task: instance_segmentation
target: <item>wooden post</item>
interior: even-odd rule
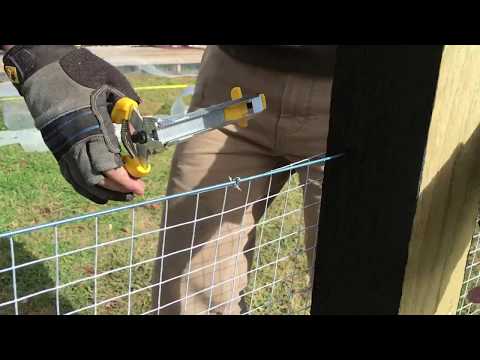
[[[454,314],[458,303],[467,255],[478,210],[480,167],[480,46],[341,46],[338,50],[336,73],[333,90],[328,153],[347,152],[345,157],[327,164],[323,189],[311,314]]]

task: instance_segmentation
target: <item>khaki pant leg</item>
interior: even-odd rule
[[[265,207],[265,201],[260,201],[245,209],[245,204],[266,197],[269,186],[269,178],[253,181],[249,192],[247,183],[241,185],[242,190],[228,189],[224,209],[225,189],[220,189],[195,196],[181,197],[167,203],[167,232],[161,234],[158,255],[164,259],[156,262],[153,279],[154,284],[159,284],[161,275],[162,285],[153,287],[153,307],[161,306],[160,314],[190,314],[207,313],[213,308],[212,313],[239,313],[241,307],[240,292],[246,286],[248,265],[254,252],[247,250],[253,247],[255,234],[253,225],[259,220]],[[192,104],[193,108],[202,107],[228,100],[230,88],[240,85],[246,95],[264,92],[267,98],[268,110],[252,121],[247,129],[230,126],[221,131],[215,131],[196,137],[177,147],[173,160],[167,194],[174,194],[227,181],[230,177],[254,175],[285,164],[283,159],[273,153],[280,103],[275,101],[282,92],[282,76],[239,63],[222,53],[215,47],[209,47],[204,56]],[[286,174],[272,177],[271,193],[278,192],[286,181]]]
[[[166,231],[164,244],[162,235],[157,255],[164,258],[156,263],[154,283],[158,283],[162,274],[163,285],[154,288],[154,304],[158,304],[158,292],[161,291],[160,304],[163,308],[160,314],[193,314],[206,313],[213,307],[212,313],[240,313],[239,293],[247,284],[248,259],[254,252],[243,253],[254,240],[254,225],[262,215],[266,200],[257,202],[253,205],[244,205],[266,198],[269,185],[269,177],[252,182],[249,191],[247,183],[241,184],[241,191],[234,188],[216,190],[195,196],[182,197],[169,201],[166,205],[168,229]],[[168,187],[168,194],[181,193],[193,188],[224,182],[231,174],[244,173],[259,173],[277,165],[272,159],[262,156],[244,156],[246,150],[251,155],[254,149],[251,144],[231,140],[219,131],[198,137],[177,148],[172,165],[171,180]],[[278,192],[285,182],[285,176],[275,176],[272,180],[271,193]],[[226,147],[229,151],[224,153]]]
[[[330,104],[332,79],[323,77],[311,77],[303,75],[291,75],[287,81],[285,93],[285,102],[279,125],[279,147],[285,155],[291,162],[321,154],[326,153],[329,126]],[[310,286],[313,281],[313,271],[317,239],[324,166],[320,164],[298,169],[301,183],[305,185],[303,197],[304,201],[304,222],[305,232],[304,237]],[[303,280],[297,285],[294,280],[293,289],[297,286],[298,290],[302,290]],[[297,274],[299,280],[304,274]]]

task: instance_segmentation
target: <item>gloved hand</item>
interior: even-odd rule
[[[3,59],[6,73],[24,99],[46,144],[56,158],[64,177],[78,193],[99,204],[106,204],[108,200],[127,201],[133,198],[133,194],[142,195],[144,188],[143,181],[131,178],[123,167],[119,145],[110,116],[111,109],[119,98],[127,96],[140,103],[140,99],[125,77],[115,68],[86,49],[65,45],[58,46],[42,45],[17,45],[7,51]]]

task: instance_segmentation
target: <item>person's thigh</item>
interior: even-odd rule
[[[279,149],[289,161],[293,162],[319,155],[325,154],[327,149],[327,140],[329,128],[330,106],[332,79],[301,76],[291,76],[286,86],[286,93],[289,99],[296,99],[288,102],[284,107],[279,125]],[[297,169],[303,189],[303,206],[304,223],[301,230],[304,234],[306,261],[307,268],[298,275],[299,284],[292,283],[293,287],[300,286],[306,282],[299,280],[309,273],[309,279],[311,283],[315,256],[323,178],[323,164],[317,164]]]
[[[255,223],[262,214],[269,188],[271,193],[278,192],[286,179],[276,175],[271,184],[268,177],[240,185],[240,190],[233,187],[205,192],[197,195],[183,196],[166,202],[166,233],[162,234],[157,256],[163,259],[162,281],[169,281],[162,285],[161,306],[165,305],[181,299],[188,295],[193,297],[172,305],[171,309],[164,309],[167,313],[180,311],[191,313],[206,310],[205,306],[227,301],[233,294],[232,286],[241,284],[234,277],[246,272],[245,256],[242,252],[254,228]],[[248,142],[230,140],[221,132],[208,134],[193,139],[185,146],[177,147],[172,165],[171,176],[168,188],[168,194],[177,194],[210,184],[222,183],[239,174],[258,174],[278,165],[277,159],[259,154],[252,156],[256,149]],[[192,146],[203,150],[194,152],[188,152]],[[160,270],[154,273],[160,276]]]
[[[332,78],[318,77],[303,75],[295,75],[291,74],[286,82],[283,106],[278,125],[278,133],[277,146],[278,152],[293,162],[310,157],[325,153],[326,152],[329,127],[331,94],[332,86]]]

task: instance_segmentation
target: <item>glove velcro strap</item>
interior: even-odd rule
[[[88,137],[95,135],[103,135],[100,125],[97,118],[92,112],[90,108],[80,110],[70,113],[51,122],[40,130],[45,143],[56,158],[58,160],[60,160],[64,154],[68,152],[73,145]]]
[[[69,45],[17,45],[7,51],[3,58],[4,67],[7,75],[20,93],[23,96],[21,89],[24,82],[37,71],[47,65],[60,59],[65,55],[76,49],[75,46]]]

